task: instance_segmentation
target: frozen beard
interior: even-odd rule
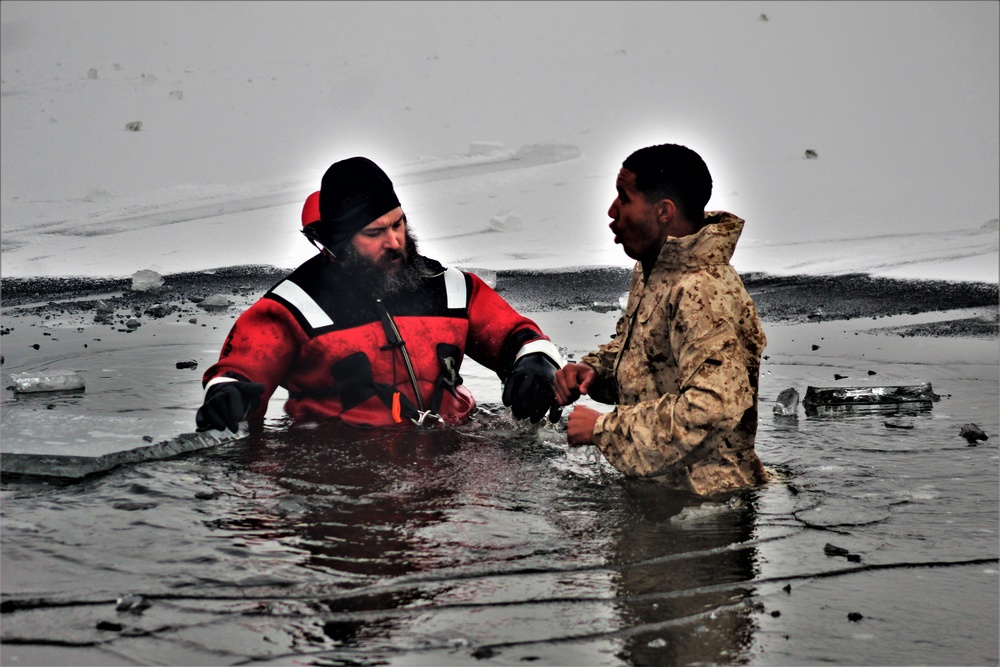
[[[346,244],[339,254],[337,261],[342,271],[348,273],[357,284],[362,285],[372,294],[379,297],[387,297],[404,291],[417,289],[423,279],[431,275],[424,258],[419,254],[416,240],[408,227],[405,232],[404,250],[389,250],[378,260],[373,260],[360,254],[350,243]],[[399,270],[393,273],[389,271],[389,263],[395,259],[403,259]]]

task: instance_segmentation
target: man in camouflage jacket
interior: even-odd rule
[[[701,157],[686,147],[668,144],[639,149],[624,162],[616,183],[618,195],[608,210],[615,239],[636,262],[628,302],[613,339],[580,361],[556,372],[556,395],[563,406],[586,394],[597,401],[616,405],[607,415],[578,405],[568,419],[567,436],[571,445],[596,445],[611,464],[629,476],[654,478],[678,489],[706,496],[761,483],[767,475],[754,449],[757,420],[759,363],[766,339],[754,305],[730,261],[745,221],[729,213],[703,211],[711,192],[711,177]]]

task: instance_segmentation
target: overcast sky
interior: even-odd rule
[[[608,244],[605,213],[620,160],[637,147],[667,141],[688,144],[705,156],[717,183],[710,207],[729,209],[749,220],[745,238],[757,243],[978,229],[998,216],[1000,135],[1000,22],[997,2],[259,2],[5,2],[2,11],[2,227],[5,253],[39,237],[13,234],[28,227],[115,220],[149,207],[189,207],[207,198],[296,189],[293,199],[314,189],[330,162],[359,153],[372,157],[391,171],[467,153],[471,142],[490,141],[511,149],[534,144],[559,144],[578,148],[581,159],[530,174],[548,185],[529,194],[517,175],[451,184],[463,192],[413,191],[414,206],[434,200],[443,226],[424,229],[436,238],[459,228],[448,216],[478,215],[480,224],[505,207],[552,230],[547,243]],[[125,132],[126,122],[143,121],[140,133]],[[175,239],[193,242],[192,232],[178,228]],[[585,231],[577,233],[565,220],[581,221]],[[522,245],[526,239],[511,234],[503,240]],[[805,149],[815,150],[819,159],[805,160]],[[456,209],[458,198],[478,202]]]

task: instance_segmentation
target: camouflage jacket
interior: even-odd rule
[[[635,266],[626,310],[617,323],[615,338],[581,360],[598,371],[588,394],[597,401],[616,405],[615,410],[598,418],[591,440],[614,466],[629,476],[656,478],[676,488],[706,496],[763,482],[767,476],[755,451],[759,366],[766,339],[754,304],[730,261],[745,221],[726,212],[708,212],[705,217],[712,222],[688,237],[668,237],[647,280],[639,263]]]

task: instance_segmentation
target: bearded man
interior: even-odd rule
[[[357,156],[334,163],[324,174],[320,191],[309,196],[303,210],[303,232],[320,251],[277,284],[238,318],[223,346],[219,360],[204,373],[205,399],[195,418],[199,429],[238,429],[240,420],[261,421],[276,387],[288,389],[285,412],[294,419],[333,419],[360,426],[456,425],[467,421],[477,402],[458,374],[465,354],[496,373],[503,384],[503,400],[516,419],[557,421],[560,414],[553,387],[555,372],[565,364],[557,348],[533,321],[521,315],[479,277],[421,255],[388,175],[370,159]]]

